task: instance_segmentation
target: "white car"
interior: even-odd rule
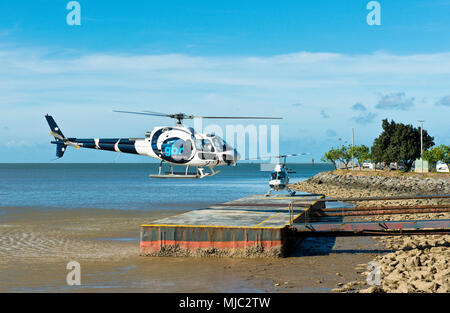
[[[440,163],[436,165],[436,171],[439,172],[449,172],[449,168],[447,164],[443,163]]]

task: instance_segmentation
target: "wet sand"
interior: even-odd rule
[[[290,257],[279,259],[199,258],[139,257],[139,225],[156,219],[181,213],[183,211],[126,211],[97,209],[51,210],[36,208],[26,208],[2,207],[0,211],[0,292],[198,292],[329,292],[338,285],[359,278],[365,267],[358,273],[354,268],[371,260],[381,253],[389,252],[371,238],[345,238],[307,239],[300,241]],[[66,286],[66,265],[71,259],[81,264],[81,286]]]

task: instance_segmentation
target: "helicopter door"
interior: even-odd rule
[[[285,180],[286,176],[286,173],[284,172],[278,172],[278,179],[281,180]]]
[[[215,149],[212,143],[209,139],[196,139],[195,142],[197,150],[199,150],[198,155],[200,159],[207,160],[217,160],[217,157],[215,153]]]

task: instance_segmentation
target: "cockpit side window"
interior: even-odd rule
[[[222,142],[221,138],[217,137],[213,137],[212,142],[213,140],[214,145],[218,152],[223,152],[225,147],[224,143]]]
[[[203,149],[202,140],[200,139],[195,139],[195,146],[197,150],[201,151]]]
[[[197,150],[208,152],[215,152],[214,148],[210,140],[206,139],[197,139],[196,138],[195,143]]]

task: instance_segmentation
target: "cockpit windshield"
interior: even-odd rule
[[[283,180],[287,177],[286,176],[285,172],[275,172],[275,171],[271,173],[271,180]]]
[[[226,143],[226,141],[221,138],[217,136],[216,136],[212,138],[212,140],[218,152],[229,151],[234,149]]]

